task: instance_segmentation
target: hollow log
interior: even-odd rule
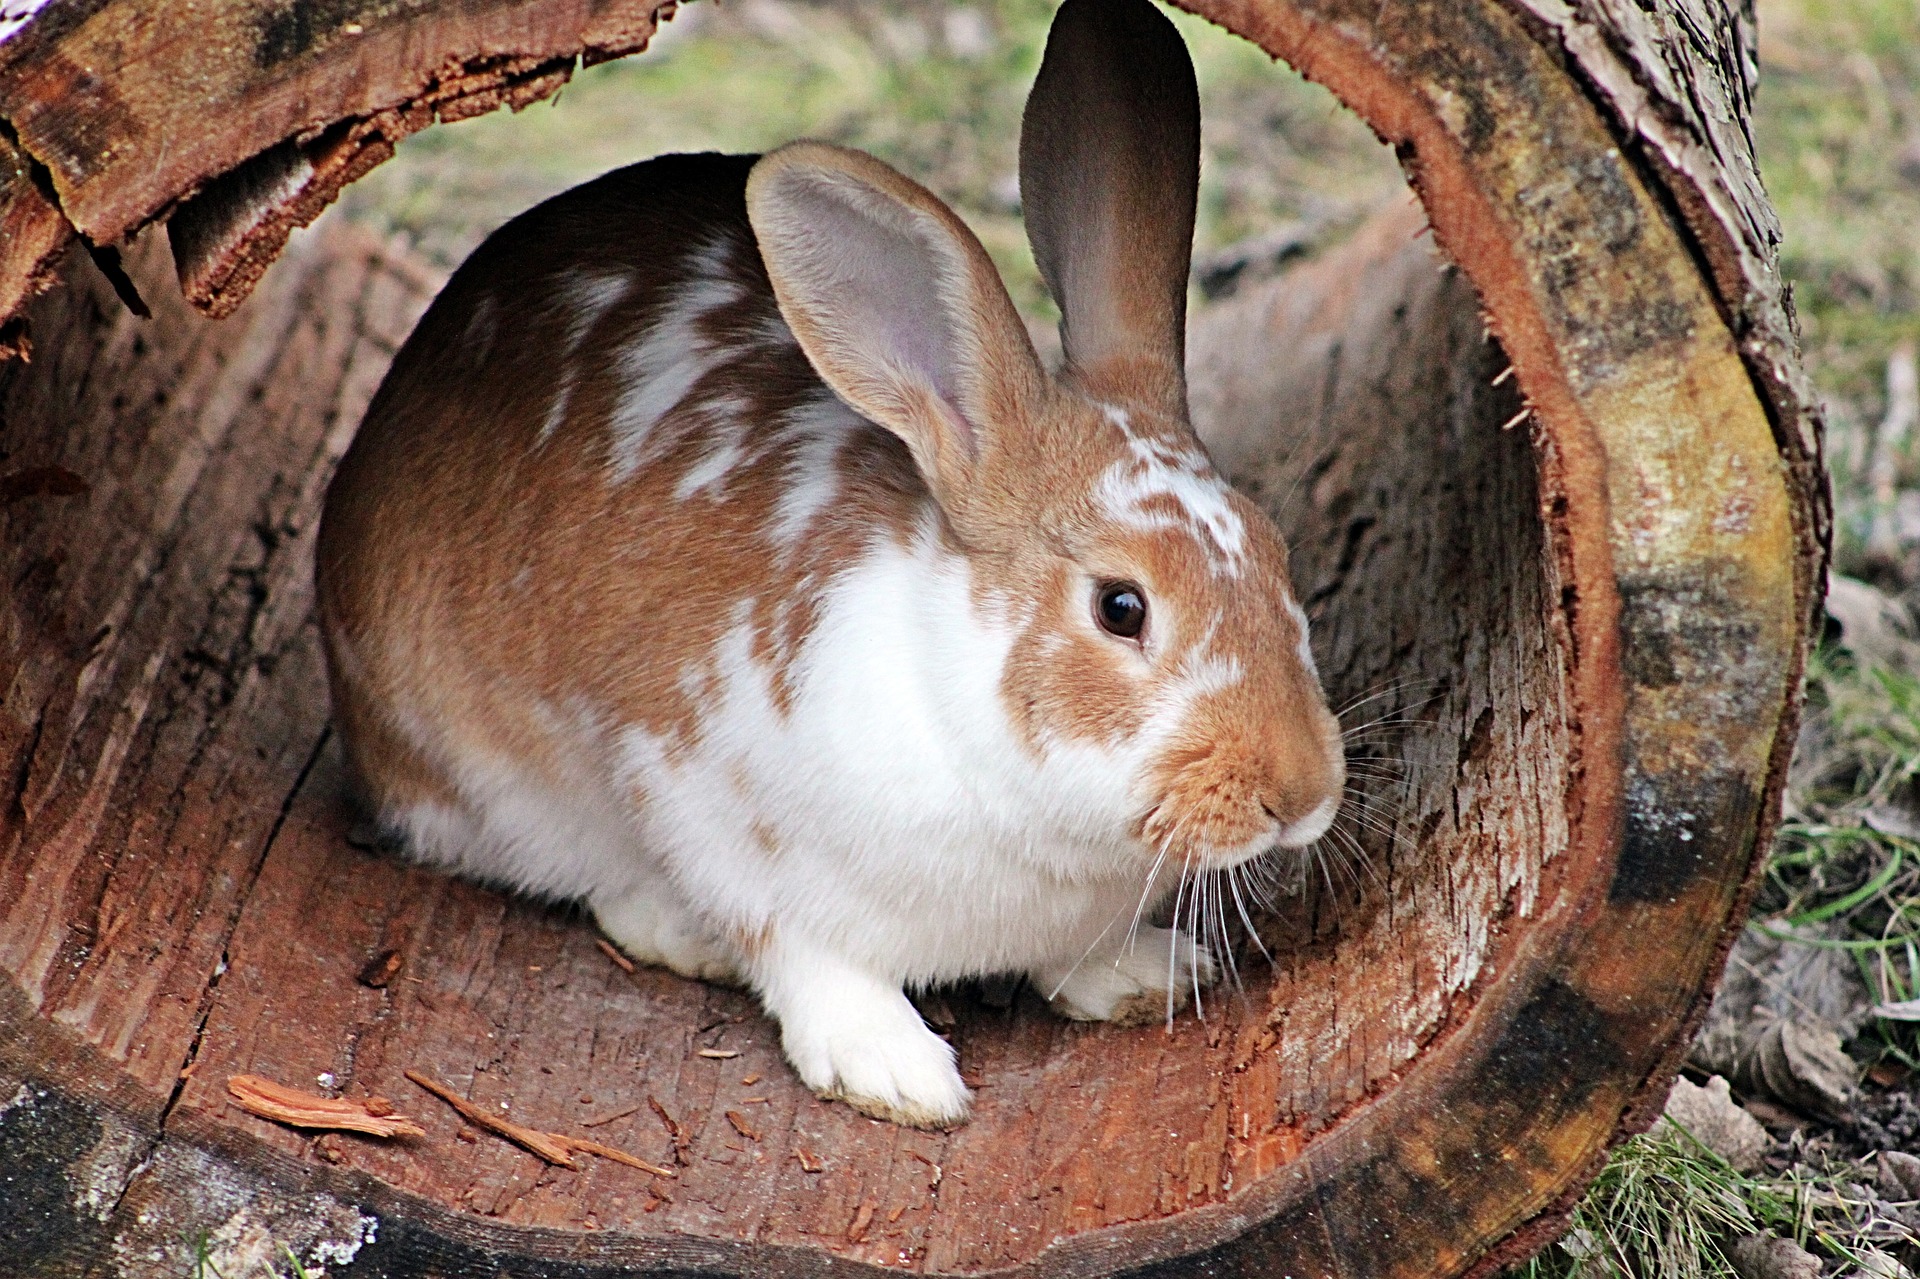
[[[340,224],[288,238],[408,130],[553,91],[577,63],[641,49],[664,6],[630,3],[85,0],[49,8],[0,50],[0,341],[31,353],[0,370],[0,689],[0,1253],[21,1275],[182,1275],[201,1248],[229,1275],[293,1252],[337,1275],[875,1274],[1442,1276],[1489,1272],[1546,1241],[1611,1144],[1655,1113],[1713,983],[1775,817],[1827,537],[1817,428],[1777,278],[1777,237],[1744,131],[1754,72],[1751,17],[1692,0],[1195,0],[1190,6],[1328,85],[1397,149],[1418,196],[1311,263],[1196,314],[1190,343],[1195,417],[1224,468],[1281,520],[1334,703],[1370,698],[1354,855],[1282,884],[1238,954],[1242,984],[1165,1029],[1056,1022],[1028,995],[970,986],[926,998],[979,1094],[972,1122],[945,1135],[898,1130],[808,1096],[782,1065],[776,1032],[743,994],[614,964],[582,921],[350,845],[311,614],[310,553],[318,496],[396,346],[439,282],[428,269]],[[427,1136],[312,1135],[237,1108],[226,1081],[241,1074],[347,1099],[390,1098]],[[600,1143],[674,1175],[584,1154],[568,1169],[469,1122],[408,1071],[517,1126]]]

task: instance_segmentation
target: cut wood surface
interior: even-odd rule
[[[1739,29],[1674,2],[1650,17],[1488,0],[1197,0],[1194,6],[1327,83],[1399,149],[1424,203],[1380,220],[1329,256],[1196,317],[1191,343],[1196,418],[1228,470],[1282,520],[1334,704],[1383,693],[1354,718],[1389,717],[1365,748],[1364,862],[1315,870],[1261,922],[1273,965],[1243,946],[1244,986],[1166,1029],[1071,1025],[985,988],[940,996],[976,1105],[972,1123],[947,1135],[895,1129],[805,1094],[782,1063],[776,1030],[743,994],[613,963],[585,921],[350,846],[310,609],[310,542],[319,495],[387,361],[438,282],[406,256],[337,225],[280,243],[401,130],[557,85],[575,59],[639,47],[651,4],[232,5],[234,43],[183,44],[173,7],[87,0],[0,46],[0,108],[28,161],[6,169],[0,216],[40,230],[0,244],[0,308],[32,293],[72,231],[107,241],[169,211],[173,263],[151,230],[127,258],[154,320],[131,318],[85,254],[67,254],[66,285],[28,304],[33,359],[0,372],[0,566],[6,573],[0,733],[0,1113],[0,1239],[35,1273],[184,1274],[201,1230],[241,1266],[261,1239],[326,1256],[339,1274],[878,1273],[1457,1275],[1540,1243],[1616,1135],[1649,1118],[1685,1044],[1776,809],[1824,532],[1815,437],[1791,357],[1749,150],[1714,112],[1745,109]],[[224,1082],[243,1074],[343,1097],[419,1097],[420,1139],[312,1138],[233,1107]],[[521,1130],[578,1133],[677,1177],[594,1158],[559,1167],[475,1130],[406,1080],[410,1070]],[[181,75],[199,66],[221,111],[179,114]],[[1669,102],[1692,58],[1720,79],[1703,104]]]
[[[0,134],[0,363],[28,354],[31,346],[25,335],[23,308],[29,301],[57,283],[57,265],[73,238],[72,227],[35,180],[31,162],[9,139]]]

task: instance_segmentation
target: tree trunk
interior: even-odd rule
[[[341,1276],[871,1273],[1458,1275],[1517,1259],[1547,1239],[1612,1142],[1656,1112],[1712,985],[1776,813],[1827,532],[1817,432],[1775,275],[1777,231],[1752,169],[1750,23],[1694,1],[1194,0],[1191,6],[1326,83],[1397,148],[1420,197],[1309,264],[1196,314],[1191,340],[1195,417],[1224,467],[1282,521],[1334,703],[1371,696],[1355,857],[1284,888],[1238,956],[1245,988],[1162,1030],[1059,1023],[1031,997],[968,987],[927,1001],[980,1093],[973,1121],[948,1135],[894,1129],[809,1097],[782,1064],[776,1031],[742,994],[614,965],[581,921],[349,846],[311,611],[310,544],[319,496],[390,356],[438,283],[422,267],[337,225],[285,247],[288,235],[413,128],[553,91],[575,63],[642,48],[656,21],[652,0],[305,3],[88,0],[48,9],[0,52],[0,341],[32,350],[0,373],[0,566],[9,584],[0,650],[0,1252],[27,1276],[188,1274],[199,1237],[223,1274],[255,1273],[283,1244]],[[427,1136],[314,1138],[235,1109],[225,1085],[236,1074],[395,1103]],[[672,1178],[587,1156],[566,1170],[472,1127],[404,1074],[413,1069],[513,1122],[598,1141],[674,1171]],[[133,244],[123,284],[155,312],[139,322],[116,299],[114,257],[59,256],[75,238],[105,250],[159,219],[169,231]]]

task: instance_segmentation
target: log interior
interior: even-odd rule
[[[586,921],[350,847],[311,614],[310,553],[319,495],[392,351],[432,292],[427,272],[336,224],[305,237],[232,320],[214,325],[181,302],[151,239],[129,260],[158,317],[138,323],[89,272],[37,304],[41,356],[9,372],[0,409],[9,467],[58,467],[87,481],[85,494],[16,494],[4,513],[10,602],[6,768],[17,782],[0,876],[0,961],[33,1008],[29,1038],[76,1037],[64,1058],[134,1083],[134,1119],[240,1161],[383,1201],[406,1195],[456,1239],[533,1226],[657,1248],[676,1235],[745,1240],[939,1272],[1002,1268],[1084,1233],[1231,1199],[1388,1081],[1448,1019],[1565,838],[1561,661],[1527,432],[1500,428],[1518,403],[1463,278],[1439,267],[1413,208],[1388,216],[1330,258],[1203,315],[1193,333],[1200,414],[1229,468],[1287,520],[1300,590],[1318,619],[1318,653],[1336,704],[1383,690],[1356,718],[1390,717],[1364,748],[1408,776],[1364,782],[1366,860],[1303,876],[1261,923],[1275,966],[1242,944],[1243,995],[1209,997],[1207,1017],[1139,1031],[1068,1025],[1023,993],[1009,1008],[970,988],[938,995],[979,1096],[973,1122],[946,1136],[895,1129],[809,1097],[782,1063],[775,1029],[744,995],[610,963]],[[430,1131],[415,1143],[339,1136],[327,1146],[232,1108],[224,1080],[239,1073],[395,1098]],[[459,1118],[401,1077],[413,1067],[522,1123],[592,1136],[654,1162],[674,1159],[656,1101],[692,1139],[672,1182],[606,1162],[566,1172],[492,1138],[458,1141]],[[175,1153],[135,1180],[128,1202],[171,1222],[205,1180]],[[384,988],[356,980],[386,950],[404,962]]]
[[[1332,705],[1345,711],[1355,778],[1338,838],[1328,841],[1329,867],[1302,867],[1305,883],[1260,930],[1285,963],[1239,1034],[1281,1049],[1227,1059],[1241,1092],[1229,1104],[1259,1114],[1271,1086],[1276,1126],[1233,1150],[1242,1181],[1283,1159],[1341,1108],[1384,1086],[1458,1010],[1457,1002],[1496,955],[1512,914],[1529,918],[1551,884],[1547,866],[1567,847],[1570,738],[1558,569],[1544,533],[1530,432],[1501,347],[1487,335],[1472,286],[1434,251],[1418,206],[1411,201],[1372,220],[1346,244],[1257,291],[1199,313],[1192,337],[1195,423],[1234,482],[1259,497],[1290,539],[1296,590],[1314,622],[1314,649]],[[1334,858],[1349,836],[1367,855],[1343,868]]]

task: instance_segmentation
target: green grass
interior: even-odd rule
[[[1818,942],[1796,935],[1796,943],[1848,950],[1859,965],[1868,991],[1881,1003],[1901,1002],[1920,997],[1920,844],[1907,832],[1875,828],[1900,824],[1892,815],[1912,810],[1920,767],[1920,677],[1825,649],[1809,662],[1807,712],[1817,731],[1806,738],[1786,821],[1769,858],[1766,881],[1755,903],[1755,915],[1796,927],[1840,922],[1842,935]],[[1920,1066],[1920,1044],[1914,1023],[1878,1021],[1869,1030],[1875,1043],[1855,1045],[1857,1056],[1891,1056],[1911,1068]]]
[[[206,1231],[194,1238],[194,1267],[185,1279],[241,1279],[236,1275],[225,1275],[213,1262],[213,1253]],[[280,1252],[286,1256],[286,1273],[281,1273],[270,1266],[261,1266],[261,1273],[247,1279],[315,1279],[315,1273],[300,1264],[300,1260],[286,1244],[280,1244]]]
[[[1720,1279],[1733,1273],[1723,1249],[1728,1240],[1788,1219],[1784,1201],[1765,1184],[1744,1176],[1678,1128],[1660,1128],[1622,1144],[1608,1162],[1573,1215],[1567,1235],[1514,1274],[1525,1279],[1635,1279],[1656,1275],[1664,1279]]]
[[[1871,1170],[1847,1164],[1817,1171],[1799,1165],[1784,1173],[1741,1173],[1679,1126],[1662,1124],[1618,1147],[1573,1214],[1567,1234],[1536,1258],[1510,1272],[1510,1279],[1737,1279],[1727,1251],[1739,1236],[1763,1234],[1792,1241],[1818,1257],[1858,1266],[1879,1252],[1920,1241],[1909,1230],[1874,1214]]]
[[[240,1279],[240,1276],[227,1276],[216,1267],[211,1259],[210,1239],[204,1231],[195,1238],[193,1269],[189,1272],[188,1279]],[[288,1268],[284,1274],[264,1264],[258,1276],[249,1276],[248,1279],[316,1279],[315,1275],[305,1267],[291,1249],[282,1244],[281,1249]]]

